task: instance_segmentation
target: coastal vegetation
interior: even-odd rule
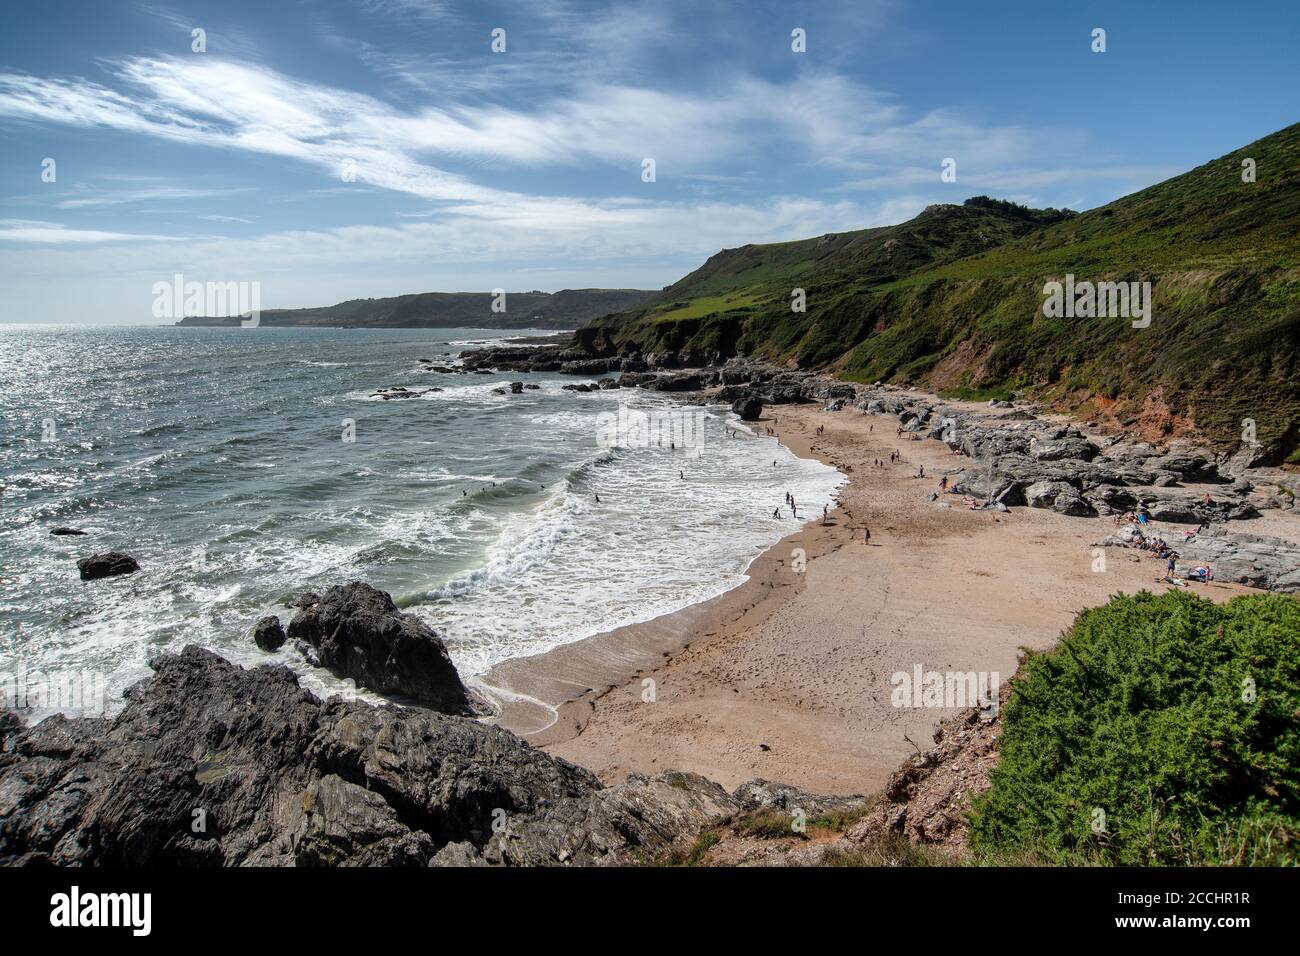
[[[1254,422],[1258,439],[1280,463],[1300,446],[1300,125],[1293,125],[1174,178],[1079,215],[1065,210],[1035,210],[986,197],[930,207],[906,223],[796,241],[724,250],[653,298],[631,309],[598,319],[579,333],[579,344],[598,354],[680,351],[743,353],[802,368],[828,368],[849,381],[906,383],[954,394],[1026,394],[1083,417],[1103,412],[1126,424],[1145,418],[1166,434],[1194,432],[1225,447],[1239,442],[1244,419]],[[1127,318],[1049,319],[1042,314],[1044,284],[1071,274],[1088,281],[1151,282],[1152,325],[1135,329]],[[795,289],[805,290],[806,312],[792,308]]]
[[[1145,593],[1117,596],[1104,606],[1083,612],[1055,650],[1027,656],[1003,712],[998,765],[991,773],[992,787],[975,802],[970,840],[976,858],[995,863],[1013,857],[1067,865],[1294,865],[1300,813],[1300,602],[1286,595],[1245,595],[1222,605],[1177,591],[1158,596]]]

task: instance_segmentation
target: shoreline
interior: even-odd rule
[[[743,572],[745,580],[715,596],[656,616],[646,621],[625,625],[533,654],[501,661],[475,679],[475,687],[490,689],[500,709],[493,720],[542,748],[581,732],[585,725],[578,702],[645,674],[666,659],[677,655],[703,636],[711,637],[739,612],[746,615],[770,613],[780,602],[784,589],[798,587],[803,578],[789,570],[789,556],[795,547],[803,548],[809,559],[827,552],[827,535],[809,535],[813,530],[829,531],[841,506],[830,511],[830,525],[824,526],[814,517],[757,554]],[[834,465],[814,453],[808,441],[779,437],[775,440],[797,457]]]
[[[1019,647],[1046,650],[1082,609],[1102,604],[1117,591],[1158,590],[1156,559],[1112,550],[1106,574],[1092,571],[1093,546],[1110,528],[1110,520],[1067,517],[1044,509],[1018,508],[1013,512],[967,511],[956,494],[929,501],[940,474],[971,465],[939,440],[898,438],[894,415],[822,411],[819,405],[770,405],[759,425],[777,421],[778,440],[792,452],[837,467],[848,479],[825,526],[815,518],[768,548],[751,563],[744,582],[709,601],[493,667],[480,678],[509,697],[494,721],[543,749],[592,770],[605,783],[619,782],[632,772],[653,773],[669,767],[699,773],[728,787],[759,776],[828,795],[873,792],[909,756],[926,747],[936,724],[963,708],[897,708],[890,705],[890,675],[921,668],[996,673],[1008,681],[1017,668]],[[1195,592],[1219,601],[1257,589],[1217,582],[1195,586]],[[898,465],[872,466],[893,447],[904,453]],[[804,574],[792,568],[797,547],[807,554]],[[873,531],[869,548],[860,541],[864,521]],[[911,478],[920,463],[929,477]]]

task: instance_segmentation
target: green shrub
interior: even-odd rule
[[[1106,606],[1083,612],[1055,650],[1030,656],[1022,666],[1002,715],[1004,725],[991,789],[974,802],[971,845],[979,858],[994,859],[1009,853],[1032,855],[1051,863],[1141,865],[1274,864],[1295,863],[1294,837],[1300,833],[1300,601],[1284,595],[1244,596],[1222,605],[1179,592],[1114,597]]]

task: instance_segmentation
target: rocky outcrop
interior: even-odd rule
[[[88,533],[84,530],[68,527],[61,527],[51,529],[50,534],[56,536],[83,536]]]
[[[0,864],[197,865],[424,865],[448,842],[482,846],[492,837],[494,820],[532,813],[553,802],[598,793],[600,785],[590,773],[534,749],[510,733],[467,719],[416,708],[372,707],[361,702],[321,701],[301,688],[291,670],[277,665],[244,670],[198,647],[155,662],[155,674],[128,691],[128,704],[115,720],[53,716],[28,729],[16,730],[9,714],[0,764]]]
[[[261,649],[268,652],[275,652],[286,642],[286,635],[279,619],[273,615],[268,615],[258,620],[252,631],[252,637],[255,644]]]
[[[1183,578],[1195,578],[1195,567],[1202,566],[1210,568],[1214,580],[1232,582],[1283,593],[1300,593],[1300,544],[1277,537],[1233,532],[1221,526],[1203,528],[1187,540],[1172,542],[1171,546],[1178,556],[1176,573]],[[1104,537],[1097,544],[1103,547],[1132,547],[1137,545],[1139,536],[1137,528],[1128,527]]]
[[[682,372],[670,374],[662,374],[653,376],[652,380],[644,383],[643,387],[657,391],[666,391],[679,392],[696,391],[704,387],[704,380],[700,373],[694,372]]]
[[[121,575],[134,573],[140,570],[138,562],[132,556],[119,552],[107,552],[94,555],[78,560],[77,565],[81,580],[86,581]]]
[[[763,401],[756,395],[752,394],[736,398],[731,405],[732,411],[744,421],[756,421],[761,417],[764,406]]]
[[[125,708],[115,719],[51,717],[28,729],[9,711],[0,714],[0,865],[219,866],[625,865],[655,861],[689,847],[702,830],[754,806],[798,807],[811,815],[841,803],[763,781],[745,784],[733,794],[693,773],[631,774],[624,783],[605,788],[587,771],[535,749],[508,731],[437,711],[314,697],[283,665],[243,669],[195,646],[153,663],[155,674],[129,690]]]
[[[562,374],[581,375],[591,376],[603,374],[612,370],[617,370],[618,364],[616,360],[602,359],[583,359],[572,361],[564,362],[559,370]]]
[[[1212,527],[1203,530],[1177,548],[1183,566],[1207,565],[1212,568],[1215,580],[1235,582],[1285,593],[1300,593],[1300,544],[1277,537],[1231,532],[1222,527]]]
[[[693,774],[670,772],[651,776],[632,774],[619,786],[556,801],[529,815],[506,816],[501,830],[493,835],[479,855],[483,861],[494,864],[535,866],[560,864],[591,865],[649,862],[665,854],[682,837],[737,812],[741,804],[717,784]],[[461,863],[468,848],[458,848],[456,857],[445,862]]]
[[[1084,500],[1073,486],[1060,481],[1045,481],[1032,484],[1024,490],[1024,497],[1029,507],[1042,508],[1049,508],[1057,513],[1075,516],[1093,516],[1097,513],[1090,504]]]
[[[874,843],[890,836],[902,836],[914,843],[956,849],[968,845],[968,817],[973,798],[991,787],[990,774],[997,762],[997,742],[1001,732],[998,713],[973,707],[941,722],[933,736],[935,747],[913,757],[891,775],[881,799],[864,818],[844,834],[850,844]],[[1001,686],[1000,703],[1006,704],[1010,684]]]
[[[449,714],[472,713],[469,696],[436,632],[417,617],[400,612],[389,595],[360,581],[330,588],[317,601],[302,604],[288,626],[288,637],[309,644],[319,665],[383,694],[397,695]]]
[[[392,386],[378,389],[369,396],[373,398],[377,398],[384,401],[417,399],[426,394],[444,391],[441,387],[434,386],[426,389],[418,390],[409,389],[403,386]]]

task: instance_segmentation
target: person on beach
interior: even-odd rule
[[[1170,551],[1167,561],[1167,576],[1172,577],[1175,575],[1178,555],[1174,552]]]
[[[824,504],[823,509],[822,523],[825,524],[828,518],[828,505]]]
[[[947,476],[942,476],[939,484],[940,492],[946,492],[948,484],[948,480]]]
[[[869,545],[870,543],[871,534],[869,528],[865,524],[863,529],[864,539],[864,545]]]

